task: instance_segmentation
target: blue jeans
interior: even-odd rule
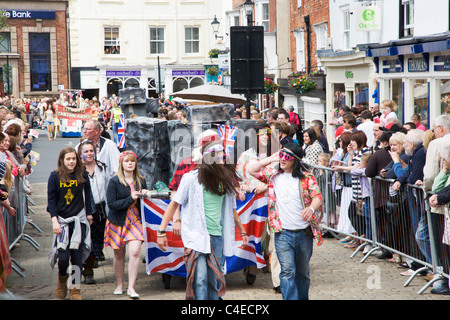
[[[275,233],[275,248],[281,268],[280,275],[280,287],[283,299],[286,300],[309,300],[309,293],[310,279],[309,272],[310,270],[309,263],[313,250],[313,239],[312,235],[303,231],[294,231],[284,230],[281,232]]]
[[[424,200],[422,194],[416,190],[412,190],[412,188],[407,188],[408,201],[411,219],[411,226],[413,231],[415,235],[416,242],[425,258],[426,262],[432,264],[431,254],[430,241],[428,229],[428,225],[426,219],[426,212],[422,212],[422,204]]]
[[[195,300],[219,300],[218,293],[219,290],[217,277],[211,268],[209,268],[207,261],[207,254],[201,254],[197,259],[197,263],[195,271],[193,288],[194,286],[194,294]],[[217,260],[220,265],[222,272],[224,263],[223,246],[223,238],[220,236],[210,236],[211,243],[211,247]]]

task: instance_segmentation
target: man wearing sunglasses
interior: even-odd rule
[[[289,143],[280,151],[267,158],[257,161],[253,161],[248,164],[249,173],[269,185],[269,198],[268,202],[269,208],[269,225],[275,236],[275,250],[281,266],[280,279],[281,292],[284,300],[307,300],[309,296],[310,279],[309,274],[309,262],[312,255],[314,237],[321,245],[321,238],[316,228],[318,224],[314,212],[318,210],[322,203],[321,192],[313,175],[307,171],[302,163],[303,151],[296,143]],[[280,165],[273,167],[271,163],[277,163]]]

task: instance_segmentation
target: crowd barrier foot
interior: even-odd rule
[[[375,247],[373,248],[365,254],[365,256],[361,259],[360,263],[364,263],[371,254],[376,251],[382,249],[379,247]]]
[[[0,300],[15,300],[17,299],[16,296],[7,289],[6,290],[4,293],[0,293]]]
[[[359,246],[358,247],[353,253],[350,257],[351,258],[352,258],[367,245],[367,243],[364,243]]]
[[[35,203],[32,199],[31,197],[27,196],[26,197],[27,201],[32,205],[33,205],[34,207]]]
[[[423,287],[417,292],[418,295],[422,294],[424,292],[436,282],[440,280],[444,280],[444,277],[440,276],[438,277],[436,277],[431,280]]]
[[[40,233],[44,233],[43,232],[32,220],[27,220],[28,223]]]
[[[425,266],[425,267],[420,268],[415,271],[406,282],[405,281],[404,287],[407,287],[412,281],[416,276],[418,274],[423,271],[427,270],[429,268]]]
[[[11,265],[12,270],[13,270],[20,276],[24,278],[27,276],[21,271],[25,271],[25,267],[24,269],[14,258],[11,258],[12,266]]]
[[[28,242],[29,243],[38,251],[40,250],[40,244],[36,241],[30,236],[26,234],[22,234],[22,239]]]

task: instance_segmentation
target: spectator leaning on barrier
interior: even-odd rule
[[[408,155],[411,155],[408,165],[408,170],[402,177],[398,178],[392,186],[392,191],[398,191],[400,187],[409,184],[415,184],[419,181],[423,181],[423,169],[425,165],[426,157],[426,150],[423,144],[423,131],[416,129],[411,129],[405,137],[404,145],[405,151]],[[427,262],[432,263],[431,259],[428,229],[425,213],[421,211],[421,204],[423,200],[423,196],[419,190],[408,186],[407,191],[412,230],[415,235],[417,243]]]

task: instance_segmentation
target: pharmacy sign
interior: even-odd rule
[[[356,31],[377,31],[381,30],[381,11],[379,6],[357,6],[356,9]]]

